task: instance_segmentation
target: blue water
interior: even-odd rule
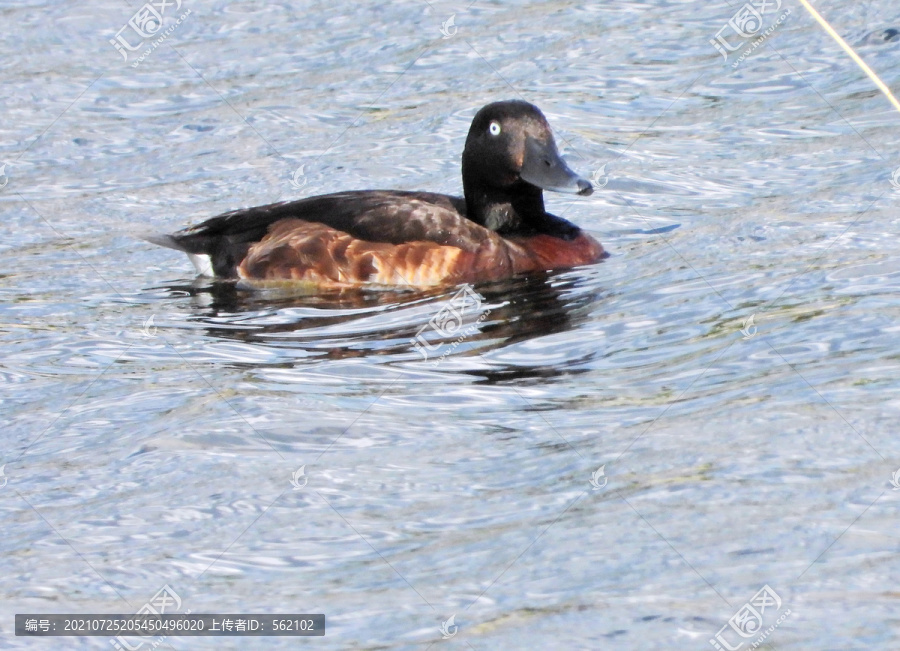
[[[631,2],[192,3],[164,14],[165,40],[134,68],[109,42],[139,8],[136,3],[8,2],[3,14],[0,113],[0,308],[2,429],[0,634],[3,648],[112,648],[109,638],[30,639],[14,636],[14,613],[135,613],[166,585],[192,613],[325,613],[327,636],[304,643],[319,648],[626,649],[707,648],[716,632],[747,650],[757,637],[739,638],[728,622],[767,585],[782,603],[760,614],[772,649],[896,649],[900,643],[899,494],[890,481],[900,465],[900,256],[897,251],[900,204],[900,114],[796,1],[763,15],[766,29],[788,8],[791,13],[735,68],[710,43],[740,6],[661,0]],[[475,287],[482,306],[465,317],[470,332],[458,346],[425,328],[432,350],[425,360],[410,342],[459,289],[326,295],[244,292],[195,278],[187,258],[137,239],[142,231],[172,231],[229,209],[345,189],[392,188],[460,193],[459,159],[470,119],[488,101],[519,97],[542,107],[571,166],[603,187],[588,198],[547,194],[547,207],[596,235],[612,255],[594,266]],[[900,83],[900,13],[892,2],[880,1],[817,6],[896,93]],[[147,638],[141,648],[295,648],[291,638]]]

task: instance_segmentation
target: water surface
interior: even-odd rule
[[[0,244],[0,313],[4,542],[1,635],[9,648],[52,648],[55,641],[13,637],[16,612],[135,612],[166,584],[182,599],[181,612],[325,612],[328,635],[308,643],[323,648],[663,648],[702,648],[766,584],[791,613],[768,638],[777,649],[896,649],[899,623],[896,490],[900,309],[897,170],[900,115],[795,1],[783,0],[788,18],[735,69],[709,43],[739,7],[674,1],[501,3],[183,3],[192,13],[135,69],[110,43],[137,5],[23,2],[5,7],[3,40],[0,159],[6,161]],[[469,121],[484,102],[519,96],[542,107],[571,166],[604,186],[590,198],[546,195],[547,207],[596,235],[612,255],[599,265],[475,287],[483,302],[463,343],[445,342],[424,359],[409,342],[459,289],[327,295],[253,293],[195,278],[186,258],[136,239],[142,230],[170,231],[233,208],[346,189],[398,188],[460,193],[459,160]],[[885,31],[900,26],[895,5],[882,1],[819,8],[891,87],[900,89],[900,42]],[[169,637],[161,648],[248,648],[244,640]],[[77,638],[62,646],[109,649],[108,638]],[[293,648],[290,639],[262,638],[252,646]]]

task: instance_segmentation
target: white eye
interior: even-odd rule
[[[496,121],[492,121],[489,126],[489,133],[494,136],[501,134],[501,129],[500,124]]]

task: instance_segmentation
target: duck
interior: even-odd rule
[[[471,123],[462,154],[463,197],[420,191],[378,190],[345,191],[231,211],[170,234],[145,234],[146,241],[186,253],[200,275],[238,281],[250,286],[299,282],[324,290],[375,287],[419,288],[468,284],[506,279],[517,275],[594,264],[607,255],[601,244],[574,224],[545,210],[543,190],[587,196],[594,192],[591,183],[571,170],[561,157],[547,119],[535,105],[519,99],[491,102],[478,110]]]

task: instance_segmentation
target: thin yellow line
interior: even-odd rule
[[[892,93],[890,89],[850,46],[830,25],[816,10],[807,0],[799,0],[815,19],[838,43],[872,80],[891,102],[896,109],[900,112],[900,103]]]

